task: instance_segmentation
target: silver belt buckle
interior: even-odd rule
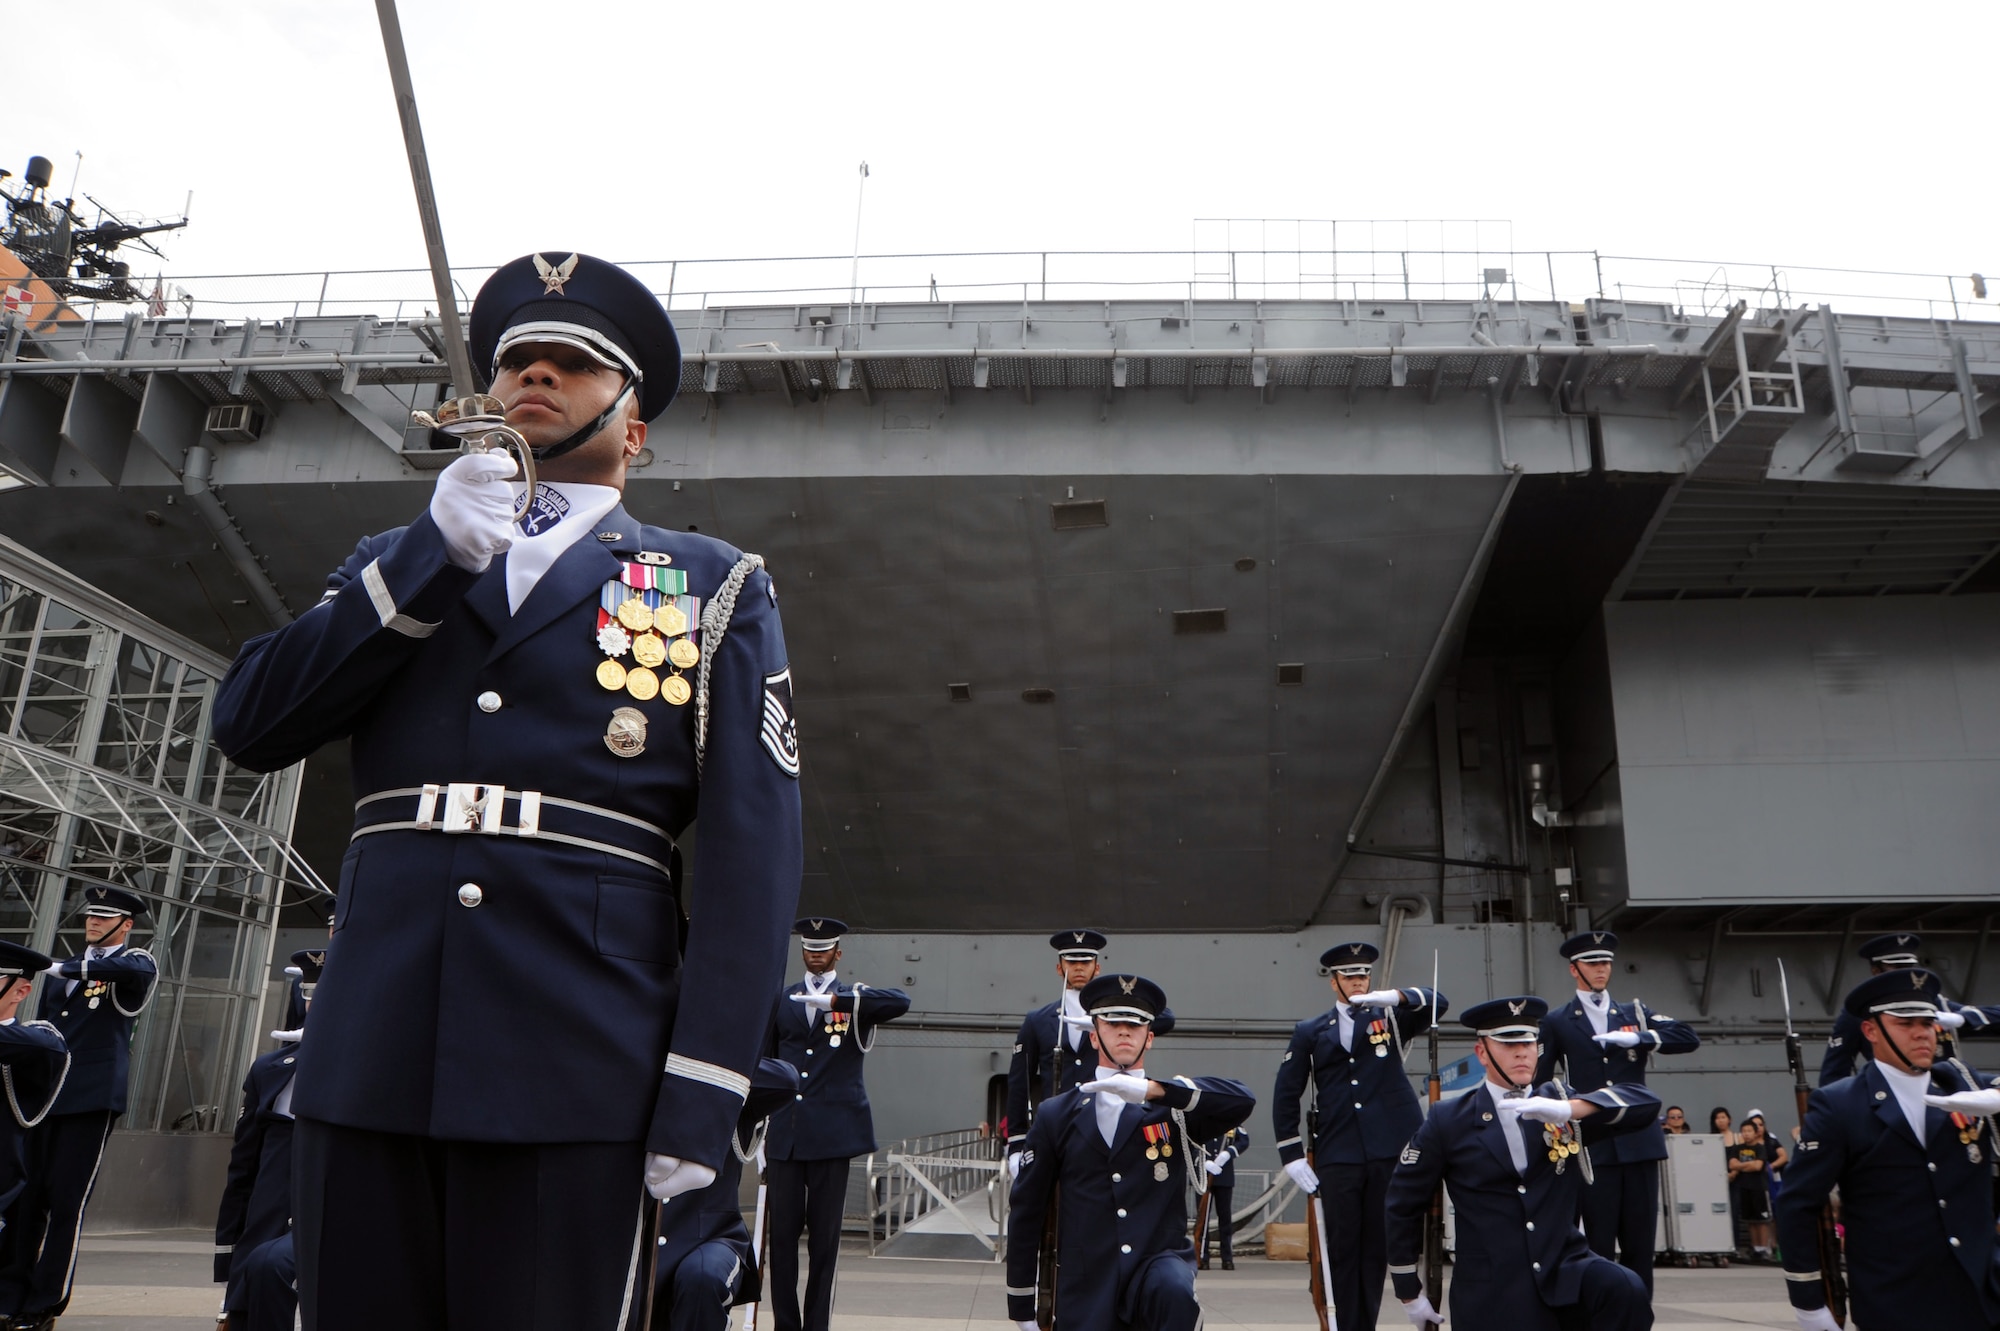
[[[496,835],[502,830],[506,791],[505,786],[468,783],[451,783],[445,788],[440,830],[453,834],[472,832]]]
[[[502,834],[505,803],[509,793],[504,786],[473,783],[450,783],[446,785],[426,784],[420,791],[414,824],[418,830],[438,830],[452,834],[474,832],[490,835]],[[537,791],[513,792],[518,804],[516,835],[528,837],[538,836],[541,793]]]

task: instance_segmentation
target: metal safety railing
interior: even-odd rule
[[[1183,250],[1025,250],[619,261],[664,299],[680,320],[720,306],[838,306],[838,322],[865,319],[868,304],[1078,300],[1124,300],[1577,301],[1588,297],[1662,303],[1694,315],[1718,315],[1741,298],[1780,307],[1831,302],[1845,311],[1931,318],[1983,318],[2000,312],[1983,276],[1611,254],[1594,251],[1497,248],[1482,238],[1465,247],[1343,247],[1334,232],[1328,248],[1248,246],[1193,247]],[[161,280],[155,315],[232,320],[371,314],[386,320],[421,319],[437,305],[427,268],[179,275]],[[453,284],[462,309],[495,266],[466,265],[453,270]],[[131,306],[79,302],[74,308],[86,317],[119,320]]]
[[[948,1218],[950,1233],[964,1232],[979,1242],[997,1262],[1004,1256],[1007,1206],[1004,1139],[975,1127],[904,1139],[866,1157],[867,1226],[871,1255],[928,1217]]]

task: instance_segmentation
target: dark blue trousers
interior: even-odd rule
[[[449,1141],[352,1129],[300,1117],[294,1136],[294,1237],[304,1331],[616,1331],[637,1321],[642,1277],[651,1279],[653,1263],[640,1261],[644,1152],[641,1143],[498,1144]]]
[[[27,1183],[9,1213],[4,1236],[0,1236],[0,1314],[61,1314],[69,1302],[83,1215],[96,1179],[115,1114],[108,1109],[50,1116],[28,1134],[26,1150]]]
[[[1628,1164],[1594,1165],[1594,1182],[1583,1190],[1582,1218],[1588,1243],[1596,1254],[1616,1261],[1639,1277],[1649,1297],[1653,1289],[1655,1237],[1659,1213],[1659,1162],[1641,1162]]]
[[[1151,1259],[1136,1275],[1134,1288],[1127,1292],[1130,1319],[1125,1325],[1136,1331],[1194,1331],[1200,1321],[1201,1311],[1195,1292],[1195,1271],[1191,1263],[1177,1254],[1161,1254]],[[1062,1323],[1059,1309],[1057,1331],[1071,1331]]]
[[[1627,1268],[1607,1260],[1591,1263],[1582,1277],[1577,1303],[1554,1310],[1562,1331],[1649,1331],[1654,1322],[1650,1290]]]
[[[233,1296],[225,1305],[231,1316],[231,1331],[293,1331],[298,1304],[297,1281],[292,1234],[287,1234],[255,1246],[238,1259],[238,1279],[231,1281]]]
[[[765,1173],[770,1224],[767,1295],[775,1331],[828,1331],[834,1295],[834,1280],[850,1161],[844,1158],[824,1160],[768,1160]],[[802,1319],[798,1290],[798,1243],[802,1231],[806,1234],[809,1266]]]
[[[713,1242],[696,1246],[675,1268],[666,1298],[655,1305],[653,1328],[657,1331],[727,1331],[740,1261],[735,1251],[725,1243]]]
[[[1377,1324],[1386,1278],[1386,1192],[1396,1162],[1391,1159],[1355,1164],[1316,1165],[1326,1227],[1326,1246],[1333,1283],[1332,1299],[1341,1328],[1373,1328]]]

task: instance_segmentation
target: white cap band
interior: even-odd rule
[[[495,366],[511,347],[523,343],[554,343],[571,346],[584,351],[608,367],[619,370],[642,382],[643,374],[625,350],[600,332],[577,324],[561,321],[517,323],[503,334],[494,353]]]

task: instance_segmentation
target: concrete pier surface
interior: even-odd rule
[[[90,1236],[84,1238],[75,1294],[62,1331],[206,1331],[214,1326],[221,1288],[210,1282],[212,1239],[196,1230]],[[851,1243],[841,1257],[834,1331],[988,1331],[1005,1325],[1004,1271],[997,1263],[870,1258],[862,1244]],[[1770,1267],[1736,1267],[1724,1270],[1661,1268],[1656,1274],[1656,1331],[1677,1331],[1721,1327],[1786,1329],[1794,1326],[1778,1270]],[[1203,1272],[1199,1287],[1211,1331],[1291,1331],[1313,1325],[1303,1265],[1245,1257],[1234,1272]],[[1406,1327],[1399,1305],[1387,1298],[1379,1326]]]

